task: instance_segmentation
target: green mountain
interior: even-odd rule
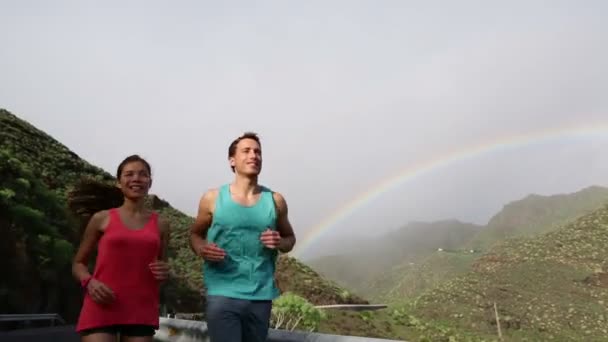
[[[66,207],[67,195],[71,185],[81,176],[89,176],[100,181],[111,180],[110,175],[83,161],[49,136],[4,110],[0,110],[0,203],[1,260],[4,276],[0,278],[0,313],[21,313],[58,312],[71,321],[77,317],[80,307],[79,299],[81,291],[71,276],[71,259],[79,239],[79,222],[69,214]]]
[[[520,200],[509,203],[489,221],[486,228],[479,232],[469,244],[472,249],[486,249],[494,243],[509,237],[532,236],[554,230],[557,227],[574,220],[578,217],[601,207],[608,201],[608,188],[597,186],[592,186],[573,193],[544,196],[532,194]]]
[[[369,328],[383,329],[379,321],[392,322],[389,329],[402,328],[394,335],[409,341],[498,341],[497,315],[504,341],[604,341],[608,331],[608,248],[608,206],[603,206],[590,212],[580,214],[563,225],[551,224],[552,230],[529,237],[513,237],[494,244],[483,253],[464,249],[436,251],[419,260],[402,263],[377,280],[376,288],[383,290],[384,298],[392,304],[389,310],[364,316]],[[580,198],[581,194],[594,195],[603,188],[591,187],[571,195]],[[533,226],[532,231],[540,231],[547,228]],[[385,284],[394,284],[387,290]]]
[[[378,284],[387,289],[393,285],[378,280],[385,279],[387,270],[403,263],[419,262],[435,252],[440,248],[447,251],[459,249],[475,235],[479,232],[482,227],[474,224],[460,222],[456,220],[445,220],[430,223],[422,222],[411,222],[398,230],[365,242],[365,246],[357,246],[357,251],[322,257],[308,261],[309,265],[321,274],[344,286],[348,286],[358,293],[367,297],[378,294]]]
[[[111,174],[88,163],[47,134],[5,110],[0,109],[0,257],[0,265],[4,275],[0,279],[0,313],[22,313],[59,312],[67,321],[74,322],[80,310],[82,292],[71,274],[71,261],[80,239],[81,232],[93,211],[80,210],[96,200],[82,194],[106,187],[113,187],[115,180]],[[165,201],[151,194],[148,199],[149,206],[171,221],[173,230],[169,251],[169,261],[172,267],[172,277],[162,290],[162,300],[169,310],[180,312],[200,312],[204,301],[201,291],[203,284],[201,273],[201,260],[194,256],[188,246],[188,231],[193,219],[172,207]],[[283,290],[294,292],[317,304],[363,303],[367,301],[351,294],[346,290],[323,278],[294,258],[284,256],[279,259],[279,281]],[[108,204],[118,204],[121,198],[102,198]]]
[[[417,262],[409,262],[400,264],[389,270],[369,284],[369,288],[373,290],[375,294],[372,298],[376,299],[381,302],[396,303],[407,301],[423,293],[427,290],[435,287],[446,281],[469,271],[472,263],[479,257],[479,254],[466,250],[458,250],[456,251],[437,251],[431,254]]]
[[[375,267],[376,261],[374,258],[364,257],[353,254],[344,254],[340,255],[335,255],[323,256],[307,261],[308,265],[325,277],[334,281],[342,286],[347,286],[357,293],[362,293],[366,291],[366,284],[373,275],[378,274]]]
[[[522,238],[511,238],[497,245],[473,264],[473,270],[426,293],[416,300],[410,309],[418,318],[447,325],[454,331],[496,338],[497,334],[497,322],[494,307],[495,302],[502,333],[510,341],[605,341],[608,333],[608,248],[608,207],[603,207],[551,232],[530,239]]]
[[[448,250],[458,250],[484,227],[470,223],[464,223],[457,220],[442,220],[428,223],[426,222],[411,222],[395,232],[389,233],[385,238],[385,246],[392,250],[395,250],[394,255],[403,260],[416,260],[429,254],[439,249]]]
[[[600,207],[608,201],[608,188],[592,186],[573,193],[548,196],[530,195],[520,200],[509,203],[484,226],[467,225],[456,221],[443,221],[431,223],[412,223],[398,231],[377,240],[373,245],[382,247],[372,251],[375,255],[362,258],[360,252],[357,264],[349,263],[356,255],[336,255],[311,261],[311,265],[322,274],[345,286],[349,285],[358,293],[374,300],[385,302],[398,302],[412,298],[442,283],[468,271],[475,260],[494,244],[510,237],[525,236],[533,236],[554,230],[558,227]],[[387,254],[381,256],[382,250]]]

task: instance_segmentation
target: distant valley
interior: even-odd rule
[[[411,222],[396,231],[366,242],[365,246],[350,246],[356,253],[344,253],[307,260],[308,264],[318,272],[344,286],[348,286],[361,295],[383,301],[392,299],[399,300],[419,294],[443,281],[470,270],[472,263],[495,244],[503,241],[508,238],[529,237],[552,231],[577,218],[598,209],[608,202],[608,188],[597,186],[591,186],[574,193],[547,196],[531,195],[507,204],[483,226],[452,220],[429,222]]]

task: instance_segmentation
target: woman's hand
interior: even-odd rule
[[[87,285],[87,289],[88,293],[94,301],[100,304],[108,304],[112,302],[115,298],[114,293],[108,286],[101,282],[93,278],[89,281]]]
[[[163,281],[168,279],[170,269],[169,264],[165,262],[160,260],[157,260],[149,264],[150,269],[156,279],[160,281]]]

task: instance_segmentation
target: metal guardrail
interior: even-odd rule
[[[359,311],[372,311],[377,310],[384,309],[389,306],[385,304],[335,304],[331,305],[318,305],[314,308],[323,309],[334,309],[338,310]]]
[[[203,321],[197,321],[160,317],[160,325],[154,337],[154,341],[161,342],[209,342],[206,323]],[[0,341],[5,342],[54,342],[58,341],[67,342],[76,342],[80,341],[80,337],[75,331],[75,326],[64,325],[63,326],[28,329],[21,329],[4,332],[0,331]],[[267,342],[397,342],[397,340],[393,340],[351,336],[346,336],[295,331],[290,331],[270,329]],[[23,318],[16,315],[10,315],[14,318]],[[49,315],[37,315],[44,317]]]
[[[331,304],[329,305],[317,305],[314,307],[318,309],[329,310],[334,310],[357,311],[373,311],[387,308],[389,306],[386,304]],[[175,313],[170,316],[165,317],[180,319],[193,320],[199,320],[205,315],[201,312],[196,312],[192,313]]]
[[[159,342],[209,342],[206,322],[160,317],[160,325],[153,339]],[[397,340],[393,340],[361,337],[325,334],[296,331],[290,331],[270,329],[267,341],[270,342],[397,342]]]
[[[66,324],[65,320],[58,314],[54,313],[50,313],[48,314],[0,314],[0,322],[12,322],[19,321],[24,322],[33,321],[50,320],[52,325],[54,325],[54,322],[57,321],[62,324]]]

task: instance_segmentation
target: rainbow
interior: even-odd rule
[[[307,251],[312,245],[340,222],[351,215],[358,209],[373,201],[390,190],[412,181],[431,172],[448,166],[457,162],[469,160],[493,153],[506,150],[520,148],[532,145],[574,138],[589,138],[608,137],[608,121],[594,124],[561,127],[508,136],[469,146],[424,160],[420,161],[401,170],[397,173],[380,181],[338,208],[328,216],[311,228],[303,238],[299,238],[295,248],[291,254],[298,256]]]

